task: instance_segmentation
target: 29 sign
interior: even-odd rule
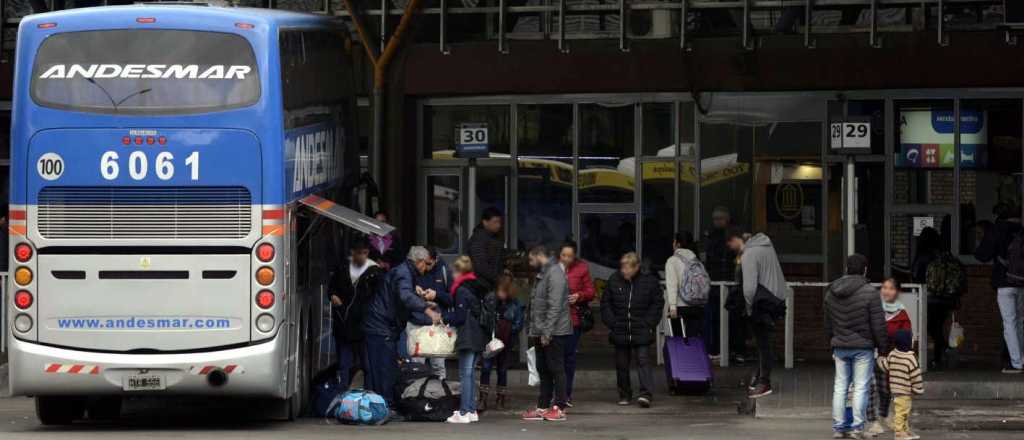
[[[870,150],[871,146],[871,126],[870,122],[834,122],[830,124],[831,149],[839,151],[846,150]]]

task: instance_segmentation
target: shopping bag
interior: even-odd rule
[[[949,333],[948,342],[949,348],[956,349],[960,347],[964,342],[965,338],[964,329],[958,322],[955,312],[952,317],[952,321]]]
[[[497,355],[505,348],[505,344],[492,333],[492,338],[486,345],[483,354],[483,358],[488,359],[492,358]]]
[[[455,330],[444,324],[437,324],[428,326],[418,326],[410,325],[407,329],[407,344],[408,352],[410,357],[440,358],[456,358],[455,345],[457,334]]]
[[[532,347],[527,350],[527,362],[529,374],[528,379],[528,386],[538,386],[540,383],[540,377],[537,369],[536,360],[536,347]]]

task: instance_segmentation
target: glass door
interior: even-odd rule
[[[628,252],[636,252],[638,247],[637,238],[637,212],[627,207],[581,207],[578,215],[579,241],[579,256],[589,262],[592,276],[595,280],[607,280],[618,268],[621,257]]]
[[[479,223],[485,210],[492,208],[496,209],[504,215],[503,231],[505,244],[508,248],[512,242],[512,230],[514,226],[514,222],[509,221],[510,215],[509,211],[511,198],[511,170],[509,166],[471,166],[467,170],[469,186],[468,190],[469,198],[469,205],[467,209],[468,217],[464,220],[467,227],[466,240]]]
[[[420,236],[425,238],[425,243],[429,246],[436,248],[440,255],[450,258],[456,256],[461,252],[466,223],[463,217],[464,209],[463,204],[465,199],[463,185],[462,168],[432,168],[424,170],[424,184],[420,187],[425,188],[425,193],[420,197],[421,206],[420,211],[423,215],[424,221],[420,222]]]

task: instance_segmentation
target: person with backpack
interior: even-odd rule
[[[731,249],[740,255],[740,267],[741,287],[750,329],[754,336],[758,351],[758,364],[752,376],[748,397],[754,399],[772,394],[771,371],[775,363],[774,350],[775,321],[785,317],[786,309],[785,303],[789,290],[777,254],[769,237],[761,232],[746,239],[739,231],[732,231],[728,243]]]
[[[673,320],[682,319],[680,333],[672,332],[677,335],[683,334],[688,337],[703,336],[704,307],[707,303],[711,288],[710,277],[701,262],[693,251],[682,246],[687,242],[683,234],[677,233],[672,242],[673,254],[665,263],[665,301],[667,305],[669,319]]]
[[[1023,317],[1019,315],[1017,305],[1024,294],[1024,232],[1020,223],[1011,220],[1011,215],[1020,211],[1000,202],[993,210],[996,220],[992,227],[987,231],[975,252],[975,256],[979,261],[992,263],[991,285],[997,292],[997,301],[1003,324],[1003,335],[1010,361],[1001,372],[1009,374],[1019,374],[1024,372],[1024,343],[1019,336]]]
[[[630,405],[633,398],[630,374],[630,364],[635,362],[640,388],[636,401],[642,408],[649,408],[652,403],[652,394],[653,378],[649,358],[649,346],[655,342],[655,332],[662,319],[665,301],[657,278],[651,274],[640,272],[640,260],[635,253],[629,252],[620,259],[620,270],[611,276],[601,299],[601,312],[602,320],[609,330],[609,341],[615,348],[615,359],[619,399],[618,403],[623,406]]]
[[[480,299],[487,293],[488,287],[476,277],[470,257],[464,255],[457,258],[453,263],[454,280],[450,289],[453,305],[445,314],[446,322],[458,330],[455,348],[458,355],[461,392],[460,408],[447,419],[447,423],[460,424],[468,424],[479,420],[476,401],[476,390],[475,365],[487,342],[481,322],[482,307]]]
[[[944,367],[943,361],[947,345],[945,323],[959,306],[960,297],[966,287],[966,270],[960,261],[950,252],[948,243],[944,243],[941,235],[935,228],[925,227],[917,239],[917,251],[911,267],[913,282],[925,285],[928,291],[927,309],[927,332],[934,345],[933,356],[930,368],[937,371]]]
[[[584,321],[589,319],[589,327],[593,326],[593,317],[589,307],[590,302],[595,298],[595,289],[587,262],[577,257],[577,244],[571,240],[562,244],[559,255],[559,262],[566,274],[570,293],[569,297],[570,315],[573,326],[573,332],[564,350],[565,358],[564,362],[566,373],[566,407],[573,408],[572,394],[575,374],[578,345],[583,332],[590,329],[584,328]]]
[[[480,377],[480,396],[478,405],[479,411],[486,411],[488,407],[487,401],[490,389],[490,379],[492,370],[496,370],[497,376],[497,382],[495,406],[499,410],[505,410],[507,402],[508,369],[511,362],[513,348],[524,323],[524,314],[523,307],[516,297],[515,285],[511,276],[504,273],[499,279],[497,289],[493,298],[496,323],[493,330],[494,337],[504,343],[504,348],[493,357],[484,359],[482,363]]]

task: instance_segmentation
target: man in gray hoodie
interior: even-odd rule
[[[785,316],[785,301],[789,290],[775,250],[769,237],[761,232],[745,240],[739,234],[732,234],[728,241],[729,248],[740,254],[740,265],[742,285],[750,325],[759,353],[759,362],[752,377],[748,397],[759,398],[772,393],[770,381],[771,370],[775,360],[773,347],[774,343],[775,321]]]
[[[566,402],[566,380],[564,364],[564,349],[573,330],[568,299],[570,294],[566,274],[545,246],[537,246],[529,251],[528,255],[530,266],[538,271],[537,279],[531,293],[528,334],[535,348],[537,369],[541,380],[539,397],[536,409],[527,411],[522,417],[526,420],[541,420],[560,421],[565,420],[564,410]]]

